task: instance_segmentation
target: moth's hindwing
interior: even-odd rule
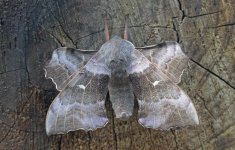
[[[184,70],[188,67],[188,63],[189,59],[183,52],[179,44],[176,42],[175,42],[168,41],[151,47],[143,47],[138,49],[150,60],[148,61],[150,61],[158,66],[158,68],[166,74],[171,80],[173,82],[177,84],[180,83],[181,79],[181,75],[182,75]]]

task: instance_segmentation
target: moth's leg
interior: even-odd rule
[[[107,23],[107,19],[105,19],[105,35],[106,41],[109,41],[110,37],[109,36],[109,32]]]
[[[127,40],[128,40],[128,15],[126,15],[125,18],[125,24],[124,35],[124,39]]]

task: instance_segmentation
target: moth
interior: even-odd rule
[[[188,95],[177,85],[181,80],[181,76],[183,72],[188,66],[189,59],[183,52],[180,46],[177,42],[164,42],[160,44],[151,46],[136,48],[128,39],[127,28],[127,22],[126,20],[123,39],[117,36],[109,39],[109,33],[107,23],[105,23],[105,33],[106,41],[98,51],[86,50],[80,50],[63,47],[54,50],[51,60],[45,67],[45,74],[46,78],[51,78],[60,92],[51,104],[47,113],[46,122],[46,131],[47,135],[58,134],[62,134],[81,129],[87,131],[103,127],[108,123],[108,119],[106,115],[105,102],[106,96],[109,91],[110,99],[116,117],[126,121],[132,115],[134,106],[134,96],[136,97],[139,107],[138,113],[139,119],[138,121],[143,127],[163,130],[167,130],[174,127],[179,127],[199,124],[198,116],[194,106]]]

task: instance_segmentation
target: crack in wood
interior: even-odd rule
[[[205,67],[198,62],[194,60],[191,58],[190,59],[190,60],[200,67],[207,71],[208,72],[216,77],[222,81],[227,85],[233,89],[235,90],[235,86],[232,85],[227,81],[215,73],[213,72],[209,69]]]
[[[203,104],[205,108],[211,117],[215,120],[218,120],[216,118],[211,112],[208,108],[206,104],[206,101],[205,100],[201,95],[197,94],[197,95],[203,102]]]
[[[220,11],[210,12],[201,14],[193,16],[186,16],[188,15],[184,16],[188,18],[193,18],[202,17],[215,14],[222,12],[224,11],[222,10],[218,10]]]
[[[62,136],[61,134],[58,142],[58,150],[61,150],[62,142]]]
[[[218,28],[231,26],[235,26],[235,22],[233,23],[229,23],[216,26],[211,26],[210,28],[210,26],[207,28],[217,29]]]
[[[235,125],[234,123],[235,123],[235,122],[233,122],[231,124],[226,127],[218,133],[208,139],[208,142],[210,142],[215,139],[216,139],[224,133],[231,128],[233,128]]]
[[[176,146],[176,149],[178,150],[179,149],[178,144],[177,138],[174,130],[172,129],[170,129],[172,134],[173,135]]]
[[[89,140],[88,143],[89,150],[91,150],[91,143],[92,137],[90,132],[92,131],[89,131],[87,132]]]
[[[68,32],[67,34],[67,30],[66,32],[60,20],[56,17],[52,11],[52,9],[50,9],[51,14],[52,16],[59,25],[62,30],[62,31],[65,35],[70,41],[73,45],[73,46],[77,48],[76,43],[69,34]],[[60,42],[61,41],[57,39],[59,38],[56,38],[58,42],[62,45],[64,45]],[[62,16],[63,20],[64,20],[64,19]],[[58,8],[60,9],[59,6]],[[53,37],[55,37],[54,35]]]
[[[59,46],[64,47],[63,43],[54,35],[52,34],[54,33],[52,33],[47,30],[46,30],[44,26],[40,25],[39,27],[43,29],[42,30],[46,32],[50,37],[54,39],[54,40]]]
[[[10,132],[13,128],[15,125],[15,121],[10,127],[10,128],[0,141],[1,144],[5,139],[6,139]]]
[[[112,110],[112,127],[113,135],[113,139],[115,143],[115,150],[118,150],[117,139],[117,134],[115,130],[115,123],[114,118],[115,120],[114,110]]]
[[[94,35],[99,33],[104,32],[104,29],[100,30],[99,30],[91,33],[78,38],[74,41],[76,41],[75,44],[77,44],[79,40],[80,40],[87,37]]]
[[[180,38],[177,28],[176,30],[176,26],[173,20],[172,19],[173,29],[174,30],[176,34],[176,39],[177,37],[176,41],[179,43],[180,42]]]
[[[26,70],[26,68],[16,68],[18,69],[9,70],[4,72],[0,72],[0,75],[9,73],[14,72],[21,70]]]
[[[68,32],[67,34],[67,32],[64,28],[60,21],[56,18],[56,19],[59,24],[59,25],[61,28],[63,32],[66,36],[72,43],[76,48],[77,48],[76,44],[72,38],[69,34]]]
[[[176,0],[178,1],[179,9],[180,10],[182,14],[181,19],[181,21],[182,23],[185,18],[186,17],[185,12],[182,7],[182,2],[180,0]]]

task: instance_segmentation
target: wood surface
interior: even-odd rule
[[[0,149],[12,149],[16,150],[29,149],[97,149],[134,149],[160,149],[191,149],[214,150],[235,149],[235,27],[235,1],[230,0],[123,0],[30,0],[0,0],[0,130]],[[124,25],[124,16],[129,13],[129,40],[137,47],[155,44],[165,41],[176,41],[180,43],[184,51],[190,58],[190,68],[184,73],[180,86],[191,98],[198,112],[200,124],[199,126],[166,131],[161,131],[144,128],[137,121],[137,103],[135,107],[134,115],[129,120],[124,122],[114,118],[114,114],[109,99],[106,100],[107,115],[110,120],[106,127],[91,132],[77,131],[62,135],[47,136],[45,130],[45,123],[46,113],[50,104],[58,92],[50,79],[45,79],[43,67],[50,58],[54,49],[63,46],[84,49],[98,50],[105,41],[104,30],[104,18],[107,17],[111,35],[123,35]]]

